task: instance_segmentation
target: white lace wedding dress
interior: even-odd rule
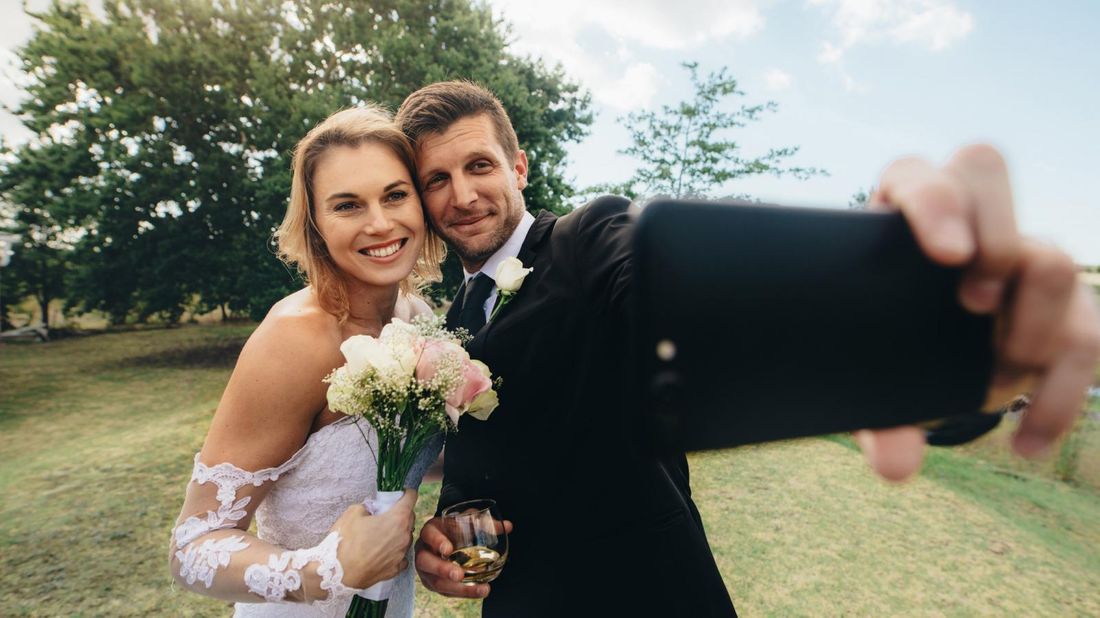
[[[173,568],[184,585],[200,593],[237,601],[234,616],[343,616],[355,591],[342,584],[342,568],[335,557],[340,535],[327,532],[347,507],[375,496],[376,465],[371,450],[376,448],[375,435],[364,421],[344,418],[310,435],[303,447],[281,466],[257,471],[244,471],[227,461],[209,467],[197,458],[182,512],[173,533]],[[397,576],[386,613],[388,617],[411,617],[413,602],[412,556],[410,547],[410,567]],[[253,503],[252,496],[261,488],[270,490],[258,505]],[[254,513],[257,524],[256,537],[246,531]],[[305,603],[287,603],[288,598],[305,598]]]

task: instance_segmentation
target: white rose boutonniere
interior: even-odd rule
[[[494,278],[501,298],[489,319],[492,320],[520,289],[526,276],[532,272],[534,268],[525,268],[522,262],[513,256],[504,260],[498,267]]]

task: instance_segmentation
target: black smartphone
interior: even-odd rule
[[[633,306],[635,392],[655,445],[676,450],[698,450],[867,428],[887,427],[948,418],[977,418],[991,374],[993,320],[967,312],[956,300],[960,271],[931,263],[920,251],[902,215],[893,213],[791,207],[741,202],[712,202],[664,199],[651,202],[640,212],[635,235]]]

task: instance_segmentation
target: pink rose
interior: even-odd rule
[[[463,412],[467,410],[471,402],[479,395],[492,387],[491,379],[480,369],[485,365],[467,359],[463,364],[463,381],[447,399],[448,403],[461,408]]]
[[[459,345],[445,341],[428,341],[425,345],[416,368],[416,378],[421,381],[431,380],[437,373],[441,362],[452,359],[461,363],[462,376],[459,382],[447,395],[445,409],[452,422],[456,424],[461,414],[465,413],[473,400],[492,387],[491,380],[483,369],[484,365],[471,360],[467,352]]]
[[[425,382],[430,380],[437,374],[440,363],[445,359],[453,357],[464,361],[468,359],[468,354],[461,346],[447,341],[433,340],[427,340],[423,347],[415,371],[415,377],[420,381]]]

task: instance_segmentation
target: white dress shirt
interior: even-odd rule
[[[463,270],[466,285],[478,272],[483,273],[495,282],[495,275],[498,267],[504,260],[510,257],[517,257],[522,247],[524,241],[535,219],[529,212],[525,211],[519,223],[509,238],[493,255],[488,258],[479,271],[472,273]],[[498,296],[498,290],[495,285],[485,303],[484,308],[487,322]]]

